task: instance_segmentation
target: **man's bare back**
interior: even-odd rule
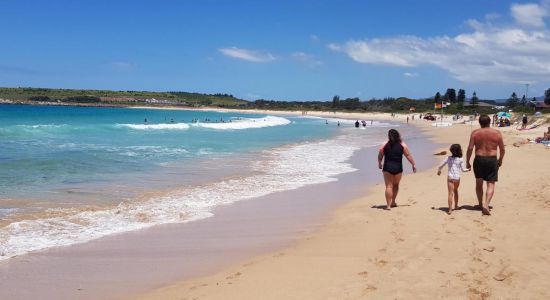
[[[487,115],[483,115],[478,119],[482,128],[474,130],[471,134],[469,145],[467,151],[466,164],[467,168],[471,168],[470,161],[474,148],[475,150],[475,156],[473,169],[476,180],[476,193],[483,215],[491,215],[489,204],[493,196],[495,184],[498,180],[498,171],[502,163],[505,152],[502,135],[499,131],[489,127],[491,119]],[[487,189],[485,202],[483,200],[483,182],[487,182]],[[498,150],[498,161],[497,158],[497,148]]]
[[[477,129],[472,132],[471,137],[469,148],[471,147],[475,147],[475,152],[476,156],[497,156],[497,148],[502,145],[501,149],[504,149],[503,141],[501,132],[497,130],[488,127],[484,128]]]

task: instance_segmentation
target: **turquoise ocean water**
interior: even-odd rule
[[[84,242],[107,235],[168,223],[187,222],[211,216],[215,207],[272,193],[335,180],[337,175],[355,170],[347,161],[361,147],[375,146],[383,140],[388,124],[374,122],[358,130],[351,121],[300,116],[283,116],[210,111],[48,106],[0,105],[0,255],[0,259],[48,248]]]

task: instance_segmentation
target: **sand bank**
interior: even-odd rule
[[[353,299],[362,298],[385,299],[432,299],[436,298],[477,299],[548,299],[550,295],[547,283],[550,278],[550,237],[545,233],[550,226],[550,197],[547,193],[550,185],[550,150],[541,145],[526,144],[519,147],[512,146],[524,133],[507,128],[504,132],[507,150],[493,202],[493,216],[485,217],[471,207],[476,203],[473,173],[463,174],[460,190],[460,204],[462,208],[449,217],[446,213],[446,189],[444,176],[438,177],[434,169],[404,177],[398,199],[399,207],[390,211],[379,209],[384,203],[382,184],[378,184],[365,195],[337,209],[328,223],[319,230],[302,238],[298,243],[282,251],[245,260],[213,275],[175,283],[134,298],[143,299]],[[460,143],[466,148],[472,126],[432,127],[419,121],[437,142],[445,144]],[[433,156],[434,161],[441,161],[443,156]]]

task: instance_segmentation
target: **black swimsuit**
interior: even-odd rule
[[[388,141],[380,150],[384,152],[384,157],[383,172],[387,172],[393,175],[396,175],[403,172],[403,167],[402,160],[404,152],[404,147],[402,143],[390,144]]]

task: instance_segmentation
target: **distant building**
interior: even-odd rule
[[[544,101],[531,101],[531,105],[532,103],[535,107],[535,111],[536,110],[550,109],[550,105],[544,103]]]

